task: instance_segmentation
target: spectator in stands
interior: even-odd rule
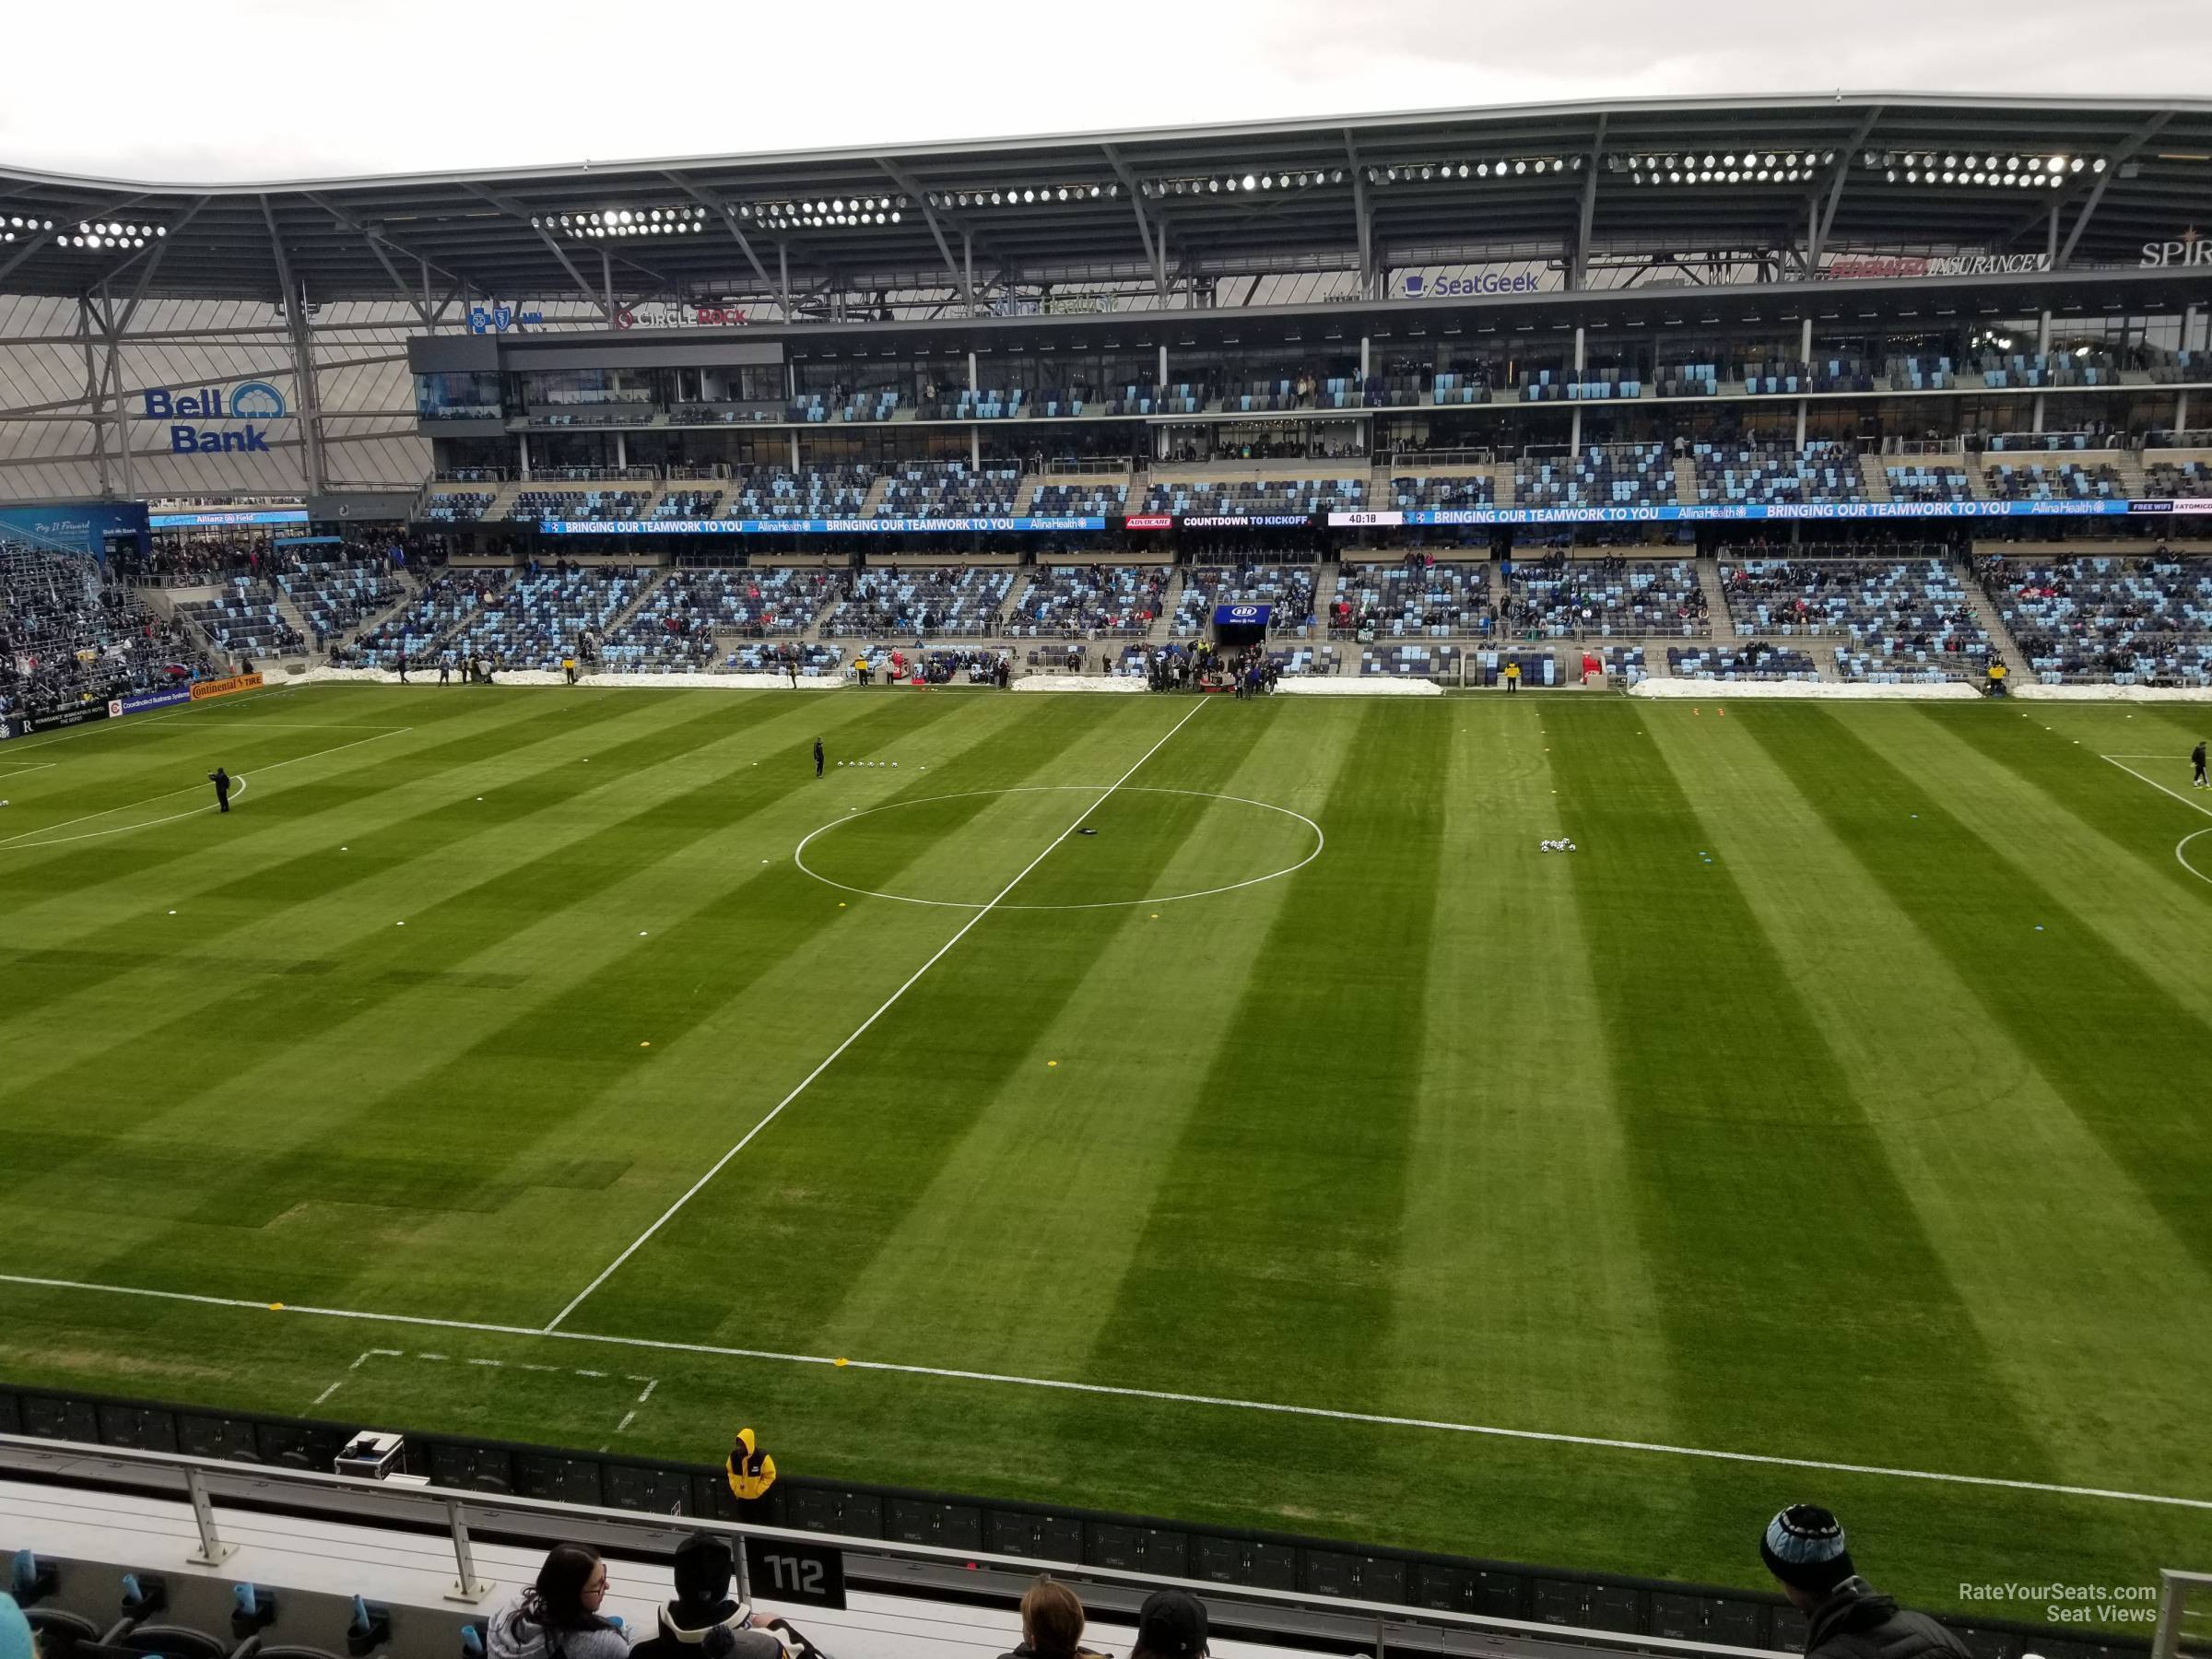
[[[0,1659],[36,1659],[39,1653],[37,1639],[18,1604],[12,1595],[0,1592]]]
[[[1969,1652],[1957,1637],[1927,1616],[1900,1610],[1893,1599],[1877,1594],[1855,1571],[1842,1527],[1831,1512],[1815,1505],[1794,1505],[1771,1520],[1759,1544],[1762,1559],[1790,1601],[1810,1619],[1805,1646],[1806,1659],[1922,1659],[1934,1653],[1964,1659]]]
[[[782,1644],[753,1609],[730,1595],[735,1560],[728,1541],[712,1534],[693,1534],[678,1546],[674,1559],[674,1598],[660,1609],[658,1633],[640,1642],[633,1651],[638,1659],[706,1659],[710,1643],[738,1659],[783,1659]]]
[[[1047,1575],[1036,1579],[1021,1600],[1022,1642],[1001,1659],[1103,1659],[1080,1644],[1085,1624],[1085,1611],[1078,1597],[1070,1588]]]
[[[1207,1614],[1204,1604],[1186,1591],[1164,1588],[1150,1594],[1140,1607],[1135,1640],[1129,1659],[1203,1659],[1207,1653]]]
[[[608,1589],[606,1564],[595,1550],[582,1545],[562,1544],[549,1550],[534,1583],[499,1611],[488,1623],[487,1640],[488,1659],[628,1659],[629,1643],[622,1630],[598,1612]]]

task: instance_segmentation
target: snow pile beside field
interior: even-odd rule
[[[1398,697],[1431,697],[1443,695],[1442,688],[1430,680],[1383,677],[1286,676],[1277,682],[1277,692],[1307,696]]]
[[[2050,686],[2038,683],[2013,682],[2007,694],[2024,700],[2159,702],[2212,702],[2212,688],[2078,685]]]
[[[1118,676],[1045,675],[1037,673],[1011,680],[1011,688],[1018,691],[1058,691],[1119,693],[1146,692],[1148,682],[1142,677]]]
[[[1965,682],[1925,684],[1882,684],[1772,681],[1730,681],[1648,677],[1629,688],[1629,695],[1660,700],[1727,700],[1767,699],[1830,700],[1972,700],[1984,695],[1976,685]]]

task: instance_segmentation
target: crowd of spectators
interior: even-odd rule
[[[41,714],[152,691],[218,670],[178,623],[156,618],[125,583],[109,578],[90,559],[0,544],[0,715]]]

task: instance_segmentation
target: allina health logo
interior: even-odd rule
[[[144,419],[168,421],[171,453],[268,453],[269,446],[265,423],[286,418],[288,409],[280,391],[266,382],[248,380],[229,390],[228,400],[222,388],[203,388],[189,394],[154,388],[144,393]],[[239,423],[238,429],[217,429],[194,423],[215,420]]]

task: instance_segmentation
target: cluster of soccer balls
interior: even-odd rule
[[[1545,840],[1539,842],[1540,851],[1544,853],[1561,852],[1570,853],[1578,850],[1575,844],[1569,839],[1561,838],[1554,840]]]

